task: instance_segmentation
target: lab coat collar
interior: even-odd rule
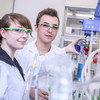
[[[14,59],[14,63],[8,54],[0,47],[0,60],[1,60],[10,65],[16,67],[19,71],[21,75],[23,78],[24,80],[24,76],[23,71],[21,67],[15,58]]]
[[[36,38],[34,41],[30,43],[30,45],[29,45],[30,47],[29,50],[30,51],[33,53],[37,54],[39,57],[39,53],[36,45]],[[51,44],[51,46],[50,50],[47,54],[53,50],[54,49],[54,45]],[[31,45],[33,45],[34,46],[30,46]]]
[[[6,52],[0,47],[0,60],[1,60],[12,66],[15,66],[14,62],[12,60]]]
[[[39,55],[36,45],[36,38],[35,40],[31,42],[27,45],[30,52],[32,52],[32,54],[38,54]]]

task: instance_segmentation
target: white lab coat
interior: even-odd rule
[[[22,100],[22,97],[24,90],[25,87],[24,86],[25,84],[23,79],[17,68],[6,63],[2,61],[0,61],[0,100]]]
[[[16,58],[20,64],[26,71],[26,74],[31,66],[32,67],[34,60],[34,56],[36,55],[38,56],[37,63],[38,63],[37,66],[38,66],[35,71],[34,69],[35,75],[38,74],[39,78],[39,88],[44,89],[42,90],[48,91],[48,88],[51,83],[52,93],[52,95],[51,100],[71,100],[71,96],[72,80],[72,70],[74,66],[73,61],[71,59],[71,54],[66,54],[65,49],[61,49],[56,46],[52,45],[50,51],[46,54],[43,56],[39,56],[39,54],[37,48],[35,44],[36,40],[26,45],[25,48],[19,51],[19,49],[16,53]],[[60,80],[63,78],[63,81],[65,78],[65,86],[61,88],[67,88],[63,91],[62,89],[62,93],[64,94],[64,96],[62,95],[61,98],[58,99],[57,95],[60,95],[57,93],[56,92],[60,91],[56,88],[60,87],[57,85],[61,85]],[[53,76],[53,78],[48,79],[48,73],[52,74]],[[64,93],[65,90],[65,95]],[[58,79],[59,81],[57,81]],[[69,97],[70,95],[70,99]],[[65,96],[66,95],[68,96]]]

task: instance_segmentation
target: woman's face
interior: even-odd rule
[[[7,46],[12,49],[14,50],[21,49],[23,48],[28,38],[28,34],[23,31],[23,32],[18,31],[20,30],[5,30],[4,28],[3,32],[4,30],[4,34],[3,35],[1,34],[3,38],[3,39],[1,40],[6,42],[6,46]],[[10,28],[25,28],[23,27],[16,21],[15,22],[11,21],[9,29]]]

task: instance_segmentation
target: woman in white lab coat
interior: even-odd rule
[[[0,22],[0,100],[22,100],[22,97],[24,89],[25,79],[23,70],[17,61],[14,57],[14,54],[17,49],[22,49],[24,46],[28,38],[28,35],[31,34],[32,27],[29,20],[24,16],[20,14],[16,13],[10,13],[5,15],[4,15]]]

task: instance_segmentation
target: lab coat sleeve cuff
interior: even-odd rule
[[[69,56],[69,54],[71,58],[72,54],[73,53],[66,53],[66,52],[65,48],[62,48],[61,50],[61,54],[64,56]]]
[[[65,48],[60,48],[57,50],[55,50],[55,53],[59,55],[65,56],[72,55],[72,53],[66,53],[66,52]]]

